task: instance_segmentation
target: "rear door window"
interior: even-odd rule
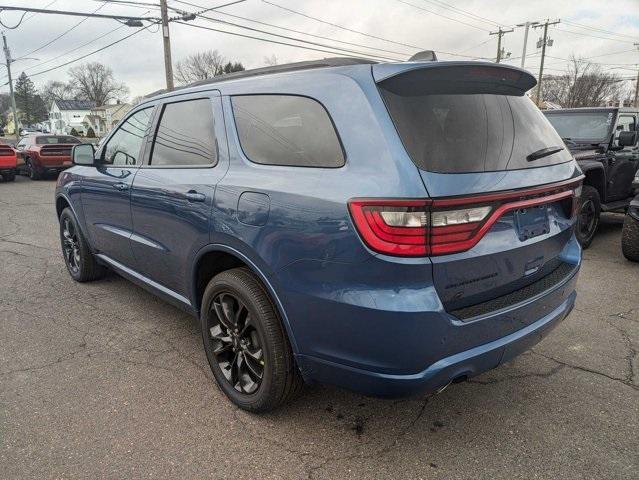
[[[532,168],[571,161],[571,155],[566,150],[531,161],[526,158],[531,154],[549,147],[563,147],[563,141],[538,108],[524,95],[502,94],[496,86],[494,94],[489,86],[482,84],[475,85],[469,82],[429,82],[428,74],[415,73],[415,78],[385,81],[379,87],[385,103],[408,154],[420,169],[444,173],[480,172]]]
[[[248,95],[232,97],[233,110],[241,146],[247,158],[256,163],[270,165],[334,168],[344,166],[345,159],[341,144],[332,122],[327,112],[321,104],[315,100],[306,97],[287,95]]]
[[[213,110],[210,99],[205,98],[165,104],[157,130],[150,162],[151,166],[177,167],[194,166],[212,166],[217,164],[218,159]]]

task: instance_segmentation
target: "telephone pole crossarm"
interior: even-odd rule
[[[502,57],[502,45],[501,47],[502,37],[507,33],[509,33],[514,31],[514,29],[505,30],[501,27],[499,27],[498,31],[494,32],[489,32],[489,35],[497,35],[498,37],[497,50],[496,63],[500,63],[500,61]]]

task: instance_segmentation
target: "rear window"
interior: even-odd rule
[[[248,159],[259,164],[308,167],[340,167],[344,165],[344,154],[335,129],[325,109],[319,102],[306,97],[286,95],[247,95],[232,97],[233,109],[240,141],[243,150]]]
[[[448,173],[478,172],[523,169],[562,163],[572,159],[566,150],[531,161],[526,160],[529,155],[549,147],[563,147],[563,141],[538,108],[524,95],[503,94],[504,89],[497,86],[493,88],[485,83],[475,85],[469,82],[453,82],[429,81],[428,73],[414,71],[398,76],[413,78],[389,79],[380,84],[380,91],[397,130],[408,153],[416,165],[421,169],[435,172]]]
[[[70,144],[81,143],[77,138],[70,136],[37,136],[35,140],[36,140],[35,144]]]

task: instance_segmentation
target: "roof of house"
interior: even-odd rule
[[[55,102],[60,110],[89,110],[95,107],[95,102],[87,100],[79,100],[73,99],[71,100],[56,100]]]

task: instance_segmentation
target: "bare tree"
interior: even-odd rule
[[[273,66],[278,65],[278,60],[276,56],[276,55],[273,54],[269,56],[264,56],[264,58],[263,60],[265,65],[268,66]]]
[[[177,62],[175,66],[174,73],[175,80],[181,84],[188,84],[196,81],[208,79],[223,73],[225,61],[224,57],[216,50],[207,50],[209,51],[200,52],[190,55],[184,59]]]
[[[543,87],[543,99],[558,104],[564,107],[581,107],[605,105],[609,101],[621,98],[624,94],[624,82],[618,75],[604,72],[600,66],[577,58],[572,54],[569,66],[564,74],[545,77]]]
[[[129,89],[122,83],[115,80],[111,68],[97,62],[91,62],[74,67],[69,70],[70,83],[75,97],[81,99],[93,101],[97,105],[103,105],[112,100],[124,100],[129,93]]]
[[[50,109],[53,101],[59,100],[63,100],[68,99],[72,97],[72,90],[70,85],[61,81],[52,80],[47,82],[41,90],[41,96],[46,105],[47,109]]]

